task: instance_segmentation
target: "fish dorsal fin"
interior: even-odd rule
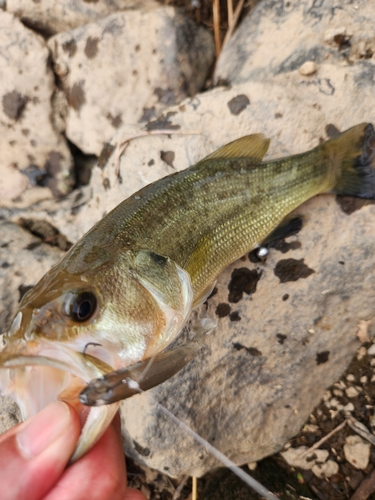
[[[232,158],[249,157],[258,160],[262,160],[269,147],[270,139],[266,138],[263,134],[259,133],[245,136],[238,139],[227,144],[206,157],[202,161],[213,159],[228,158]]]

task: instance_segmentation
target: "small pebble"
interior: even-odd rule
[[[341,397],[343,397],[344,394],[342,390],[340,389],[334,389],[333,392],[334,396]]]
[[[310,432],[314,433],[319,430],[319,426],[314,424],[305,424],[304,428],[303,426],[303,431],[306,432]]]
[[[311,61],[306,61],[306,62],[302,64],[302,65],[299,69],[300,74],[304,76],[310,76],[316,73],[316,72],[318,68],[315,62]]]
[[[369,464],[370,452],[371,444],[363,441],[360,436],[356,435],[351,435],[346,438],[344,448],[344,454],[347,461],[356,468],[362,470],[366,468]]]
[[[375,358],[373,358],[370,362],[371,367],[372,366],[375,366]]]
[[[319,450],[321,449],[314,450],[308,455],[301,456],[309,449],[305,446],[302,446],[298,448],[290,448],[286,451],[281,453],[281,454],[288,464],[293,467],[299,467],[305,470],[310,470],[317,463],[322,463],[326,461],[329,455],[328,450]]]
[[[359,392],[357,388],[353,386],[349,386],[345,391],[348,398],[353,398],[358,396]]]
[[[351,382],[354,382],[355,380],[355,376],[352,374],[348,374],[346,377],[347,380]]]
[[[359,360],[359,361],[364,358],[364,356],[368,353],[365,347],[363,346],[362,346],[358,349],[357,354],[357,360]]]
[[[360,382],[363,384],[366,384],[368,380],[368,377],[367,376],[363,376],[360,378]]]
[[[373,375],[371,379],[371,382],[375,382],[375,375]]]
[[[332,398],[330,401],[330,403],[331,407],[336,408],[339,404],[339,400],[338,402],[337,398]]]
[[[323,401],[329,401],[327,400],[331,399],[332,395],[330,391],[328,390],[327,389],[323,395]]]
[[[312,467],[312,471],[314,475],[320,478],[329,478],[338,473],[339,469],[338,465],[335,461],[331,460],[326,460],[328,461],[322,464],[316,464]]]
[[[343,411],[350,412],[354,411],[355,407],[354,407],[353,403],[350,402],[342,408]]]
[[[374,356],[375,354],[375,344],[372,344],[367,351],[367,354],[371,356]]]
[[[255,470],[257,466],[257,462],[251,462],[247,464],[248,467],[250,471],[254,471]]]

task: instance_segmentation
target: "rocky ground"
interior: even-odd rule
[[[7,0],[0,3],[0,148],[0,331],[7,330],[21,297],[80,236],[115,205],[149,182],[191,165],[225,143],[249,133],[262,131],[272,140],[268,158],[302,152],[362,121],[374,121],[375,45],[373,30],[375,10],[371,1],[288,2],[269,0],[246,2],[239,10],[239,30],[231,32],[230,2],[166,0],[162,7],[151,0],[87,2]],[[297,213],[306,215],[303,229],[273,245],[265,263],[250,254],[227,269],[219,279],[214,293],[198,314],[216,318],[218,326],[194,361],[183,372],[152,391],[154,397],[237,463],[250,465],[244,468],[281,498],[366,499],[375,491],[374,414],[374,268],[373,241],[374,229],[374,204],[323,195],[308,202]],[[204,450],[158,414],[154,402],[142,394],[123,404],[125,450],[128,456],[129,480],[150,498],[188,498],[191,494],[191,475],[202,476],[198,482],[199,498],[258,498],[225,469],[213,470],[219,465]],[[0,431],[17,422],[17,409],[4,399],[0,416]]]

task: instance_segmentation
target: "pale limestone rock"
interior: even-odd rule
[[[7,0],[7,10],[17,16],[28,26],[34,29],[39,30],[48,35],[54,34],[72,29],[85,24],[96,21],[117,11],[137,8],[150,9],[158,5],[154,0],[108,0],[102,1],[72,0],[40,0],[36,1],[24,0]]]
[[[345,391],[348,398],[353,398],[358,396],[360,392],[357,388],[353,386],[349,386]]]
[[[329,478],[338,473],[339,471],[339,467],[337,463],[335,461],[331,460],[327,460],[327,461],[321,464],[314,464],[312,468],[312,473],[313,471],[314,475],[320,478]]]
[[[155,117],[168,105],[177,103],[187,96],[195,94],[202,86],[213,61],[214,49],[211,35],[171,6],[147,11],[140,10],[117,13],[99,21],[55,36],[49,42],[56,72],[61,79],[69,106],[66,121],[66,136],[86,153],[99,155],[103,146],[123,124],[146,122]]]
[[[304,76],[310,76],[317,72],[318,68],[318,67],[315,62],[311,61],[306,61],[306,62],[302,64],[302,65],[299,69],[300,74]]]
[[[375,15],[375,4],[366,0],[359,0],[355,2],[351,0],[324,0],[317,2],[306,0],[295,2],[287,2],[271,0],[266,0],[259,3],[255,9],[247,16],[224,48],[218,60],[215,73],[215,81],[219,82],[240,83],[251,80],[267,80],[277,74],[296,70],[306,61],[312,61],[318,64],[323,62],[331,64],[335,62],[341,65],[346,65],[359,60],[365,60],[369,71],[373,71],[374,62],[371,55],[375,52],[375,40],[373,34],[373,22]]]
[[[28,186],[28,181],[27,177],[20,172],[14,164],[4,164],[1,166],[0,189],[0,200],[12,200],[18,198]]]
[[[324,463],[327,459],[330,453],[326,450],[319,450],[321,449],[313,450],[306,454],[308,450],[307,446],[302,446],[297,448],[290,448],[286,451],[280,453],[288,464],[293,467],[297,467],[301,468],[305,470],[311,470],[315,465]]]
[[[54,76],[49,66],[49,53],[44,41],[39,35],[33,33],[22,25],[20,21],[7,12],[0,11],[0,178],[0,205],[6,200],[16,198],[29,186],[33,186],[39,176],[44,176],[44,184],[50,188],[55,195],[66,194],[71,188],[73,182],[71,170],[72,164],[70,152],[64,139],[53,127],[50,117],[52,113],[51,100],[54,90]]]
[[[361,470],[366,469],[369,462],[371,445],[367,442],[363,441],[360,436],[356,435],[351,435],[346,438],[344,447],[343,448],[345,457],[348,462],[356,468]]]
[[[374,356],[375,354],[375,344],[373,344],[368,348],[367,353],[370,356]]]

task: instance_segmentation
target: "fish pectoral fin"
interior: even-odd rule
[[[282,221],[261,243],[263,246],[273,242],[279,239],[294,235],[298,233],[301,229],[305,221],[305,216],[301,215],[296,215],[290,216],[290,215],[285,218]]]
[[[133,270],[144,287],[152,294],[154,298],[161,307],[167,306],[177,311],[191,308],[192,294],[190,279],[189,275],[172,260],[168,257],[160,255],[150,250],[142,249],[137,252],[134,262],[134,268]]]
[[[107,405],[130,397],[140,392],[127,383],[127,381],[135,381],[143,392],[162,383],[174,375],[187,365],[194,357],[203,344],[203,340],[204,336],[199,333],[196,338],[187,344],[181,345],[152,357],[129,367],[112,372],[100,378],[92,380],[84,390],[80,393],[80,403],[90,406],[96,406]],[[213,329],[209,327],[209,332]]]
[[[263,134],[259,133],[245,136],[229,143],[209,155],[199,162],[200,163],[207,160],[225,158],[236,158],[245,157],[252,158],[256,160],[262,160],[264,156],[267,152],[270,144],[270,139],[266,138]]]

